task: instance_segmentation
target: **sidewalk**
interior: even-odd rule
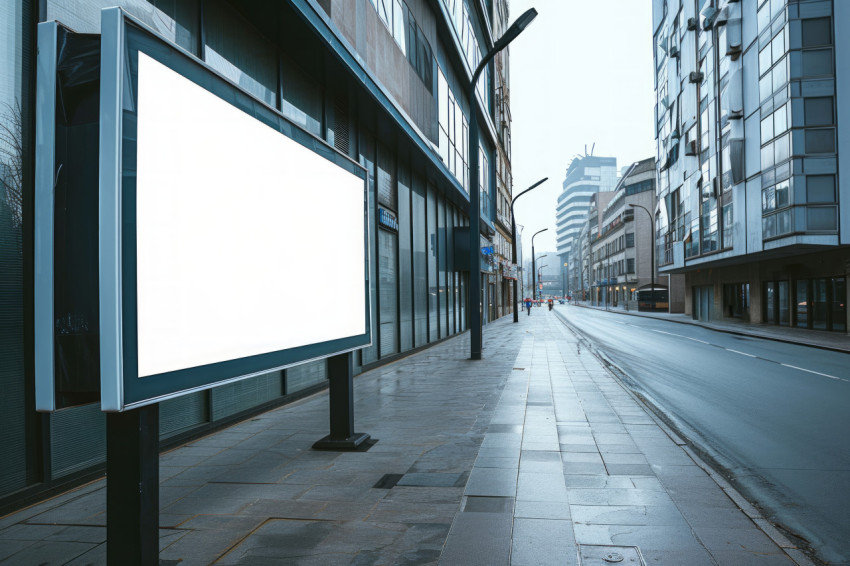
[[[314,452],[309,446],[327,433],[328,399],[324,393],[269,412],[160,456],[160,560],[175,564],[411,564],[482,565],[517,564],[601,565],[618,553],[625,564],[698,565],[789,565],[810,563],[720,479],[708,474],[682,441],[668,431],[585,350],[554,314],[542,308],[514,323],[509,315],[485,327],[483,361],[469,361],[468,333],[360,376],[355,381],[355,421],[358,429],[379,440],[367,453]],[[105,481],[101,480],[0,519],[0,564],[105,564]]]
[[[593,306],[587,301],[569,305],[608,311],[613,313],[662,319],[678,323],[695,325],[723,332],[764,338],[781,342],[797,344],[842,352],[850,352],[850,335],[844,332],[825,331],[774,325],[749,323],[734,319],[727,318],[717,321],[698,321],[683,313],[643,312],[616,307]]]

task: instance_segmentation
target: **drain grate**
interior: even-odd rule
[[[645,566],[645,563],[638,547],[634,546],[589,545],[580,545],[580,562],[581,566],[609,566],[613,565],[630,566]]]

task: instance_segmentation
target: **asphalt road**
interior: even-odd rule
[[[630,378],[634,388],[668,416],[678,429],[724,469],[735,486],[762,509],[765,517],[809,541],[819,558],[834,564],[850,564],[850,355],[797,345],[735,335],[684,324],[570,306],[559,306],[557,312]]]

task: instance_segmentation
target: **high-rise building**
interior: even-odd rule
[[[593,216],[593,236],[588,243],[588,271],[590,275],[591,299],[593,303],[614,306],[627,306],[630,300],[636,303],[637,295],[641,290],[654,291],[652,283],[659,289],[667,290],[666,277],[664,282],[659,282],[653,274],[655,267],[652,256],[653,234],[653,223],[649,212],[655,210],[655,160],[651,158],[634,163],[626,168],[613,193],[599,193],[590,205]],[[577,252],[574,256],[582,257]]]
[[[496,145],[495,160],[496,209],[494,243],[495,267],[494,272],[490,277],[490,295],[493,299],[488,313],[491,318],[497,318],[513,312],[515,301],[513,294],[513,278],[518,274],[512,269],[511,210],[512,191],[511,148],[510,71],[509,46],[494,57],[494,104],[495,108],[494,123],[499,141]],[[507,0],[495,0],[492,4],[492,20],[494,37],[499,37],[508,29],[510,21],[509,5]]]
[[[617,184],[618,176],[616,158],[591,156],[586,155],[574,158],[568,167],[562,186],[562,192],[558,197],[556,211],[557,241],[556,239],[557,252],[560,258],[560,264],[565,270],[561,277],[567,281],[571,281],[570,269],[574,259],[570,256],[574,242],[587,218],[591,197],[600,191],[612,191]]]
[[[188,0],[165,2],[150,0],[3,0],[0,7],[0,67],[0,172],[6,181],[20,158],[22,175],[14,178],[17,193],[0,190],[0,390],[3,394],[0,415],[0,511],[55,486],[102,470],[105,456],[105,419],[95,403],[40,416],[34,409],[33,287],[33,169],[36,149],[35,123],[36,91],[36,29],[39,21],[50,21],[91,38],[101,32],[101,8],[119,5],[156,48],[231,90],[227,92],[285,135],[317,154],[345,162],[365,174],[368,197],[368,278],[372,345],[354,353],[355,373],[467,330],[467,291],[470,276],[481,278],[485,305],[499,305],[483,314],[486,321],[511,311],[512,304],[503,281],[506,274],[485,250],[496,248],[501,259],[509,258],[511,225],[503,213],[511,191],[510,159],[509,54],[505,51],[481,74],[473,102],[466,93],[475,67],[508,26],[508,0],[481,2],[458,0],[290,0],[286,1]],[[172,443],[276,404],[282,404],[327,386],[326,362],[319,360],[160,402],[160,436]],[[481,266],[470,275],[469,254],[454,251],[469,243],[469,122],[474,110],[479,124],[481,211]],[[292,278],[338,278],[340,259],[323,255],[309,265],[287,266]],[[320,206],[302,213],[312,224],[314,234],[336,234]],[[293,172],[280,168],[281,186],[314,189],[305,179],[287,184]],[[281,297],[281,301],[335,301],[335,296]],[[76,148],[75,159],[84,159],[98,144]],[[70,178],[68,164],[56,178],[60,185]],[[291,246],[310,246],[310,232]],[[233,187],[233,199],[239,199],[239,187]]]
[[[845,28],[850,24],[850,3],[840,0],[653,0],[653,32],[655,48],[658,192],[656,223],[660,272],[685,275],[684,311],[701,320],[731,318],[792,327],[847,332],[847,282],[850,259],[850,131],[850,38]]]

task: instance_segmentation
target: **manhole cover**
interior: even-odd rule
[[[638,547],[634,546],[589,545],[580,545],[581,566],[607,566],[613,564],[635,566],[646,566]]]

